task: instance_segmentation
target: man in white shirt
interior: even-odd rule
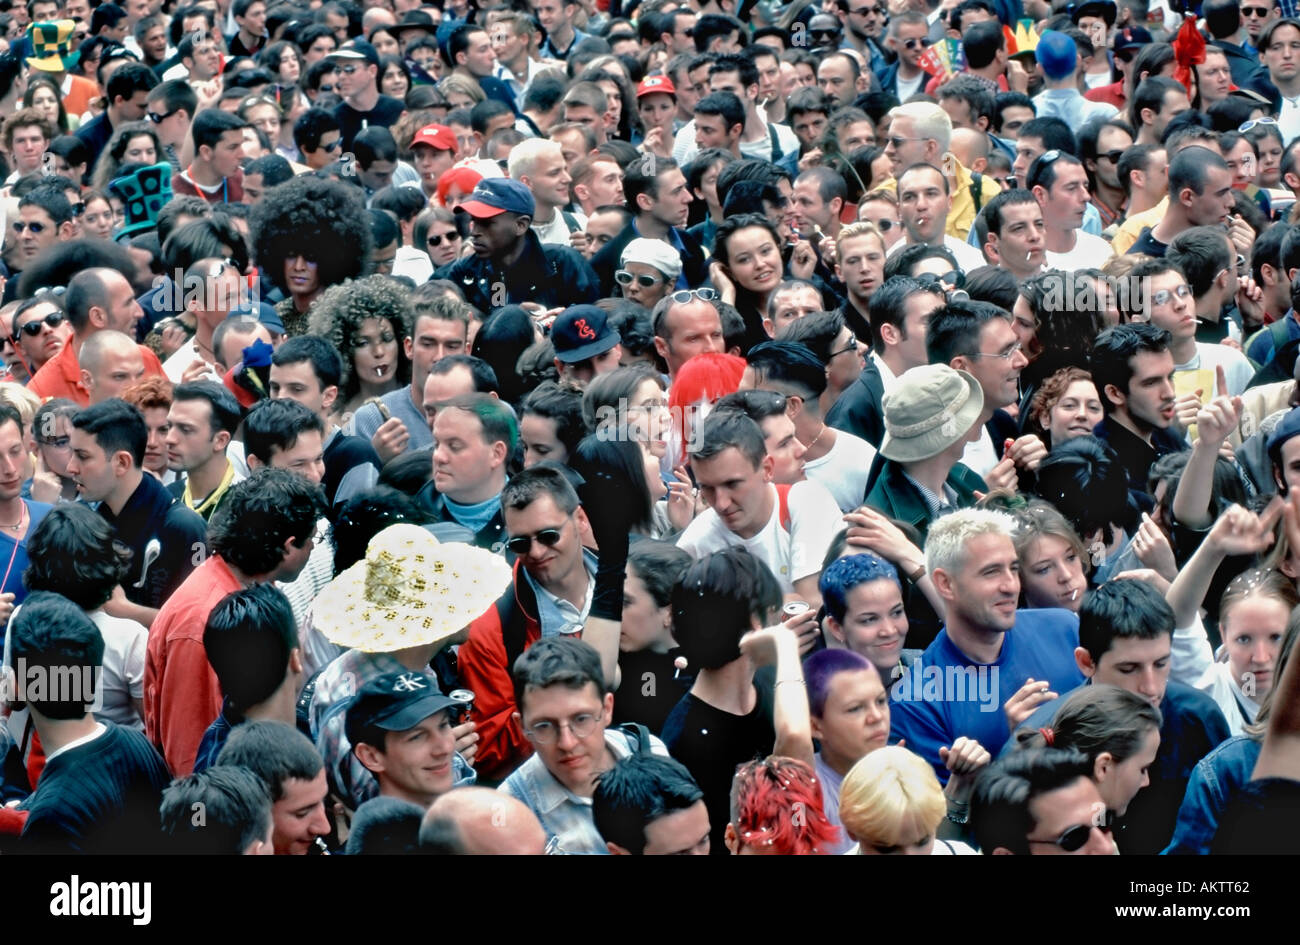
[[[745,106],[745,124],[740,143],[741,156],[776,162],[783,154],[798,153],[799,140],[788,126],[767,122],[758,106],[759,88],[758,70],[751,56],[740,54],[719,56],[709,68],[708,88],[710,93],[729,92],[737,96]],[[681,164],[688,162],[697,151],[693,122],[677,134],[673,157]]]
[[[510,153],[508,161],[510,177],[523,183],[533,195],[536,208],[531,227],[543,244],[572,246],[580,250],[586,247],[585,230],[587,219],[583,214],[564,210],[571,200],[570,186],[571,180],[560,144],[547,139],[533,138],[516,145]],[[571,241],[575,233],[580,238],[576,243]]]
[[[926,164],[915,164],[902,171],[897,180],[900,215],[905,233],[905,239],[893,245],[887,255],[893,256],[907,246],[922,244],[946,247],[954,254],[962,271],[967,272],[986,265],[982,254],[968,244],[946,234],[948,216],[952,203],[949,180],[937,167]]]
[[[1114,254],[1110,244],[1102,238],[1085,232],[1081,229],[1090,200],[1086,171],[1081,161],[1071,154],[1061,151],[1047,151],[1030,165],[1025,185],[1034,195],[1041,207],[1045,226],[1047,268],[1068,271],[1087,268],[1099,268]]]
[[[805,480],[786,487],[772,484],[775,462],[767,453],[762,432],[754,421],[739,411],[715,410],[703,421],[689,450],[692,469],[703,500],[710,507],[691,522],[676,544],[697,558],[730,547],[743,547],[769,567],[788,598],[804,600],[816,609],[821,602],[818,584],[823,559],[835,535],[843,528],[842,515],[831,493],[820,483]]]
[[[220,259],[210,258],[199,260],[187,270],[183,279],[183,289],[186,308],[195,315],[196,330],[193,336],[164,362],[163,369],[168,379],[179,384],[191,367],[198,371],[198,363],[206,364],[208,369],[198,376],[220,381],[214,367],[221,358],[214,348],[213,337],[217,327],[236,311],[244,306],[244,280],[242,274],[233,266]]]

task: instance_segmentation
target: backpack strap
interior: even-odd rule
[[[526,648],[527,635],[526,618],[521,607],[513,607],[514,590],[512,586],[496,604],[499,620],[502,627],[502,635],[506,653],[506,672],[513,675],[513,667]]]
[[[774,123],[769,122],[768,125],[771,149],[771,156],[770,161],[775,164],[783,157],[784,153],[779,142],[779,137],[775,129]]]
[[[582,230],[579,224],[576,216],[572,213],[562,209],[560,212],[565,223],[570,233]]]
[[[648,728],[641,723],[629,722],[621,725],[617,728],[627,739],[634,755],[639,756],[647,756],[653,753],[651,738]]]
[[[780,524],[788,530],[790,529],[791,519],[788,502],[789,492],[792,484],[775,484],[778,496],[779,518]]]

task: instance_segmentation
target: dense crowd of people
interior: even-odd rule
[[[0,0],[0,209],[3,213],[0,419],[0,851],[16,853],[393,854],[1189,854],[1290,851],[1300,764],[1300,591],[1300,19],[1274,0],[941,0],[370,0]]]

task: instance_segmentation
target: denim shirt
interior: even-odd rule
[[[1262,747],[1261,742],[1249,736],[1236,736],[1223,742],[1201,760],[1193,769],[1178,816],[1174,834],[1168,847],[1162,851],[1162,855],[1208,855],[1218,827],[1219,818],[1234,793],[1249,781]]]

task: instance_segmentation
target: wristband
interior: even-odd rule
[[[918,582],[926,573],[926,568],[924,563],[917,566],[914,570],[906,573],[906,576],[909,581],[914,584]]]

